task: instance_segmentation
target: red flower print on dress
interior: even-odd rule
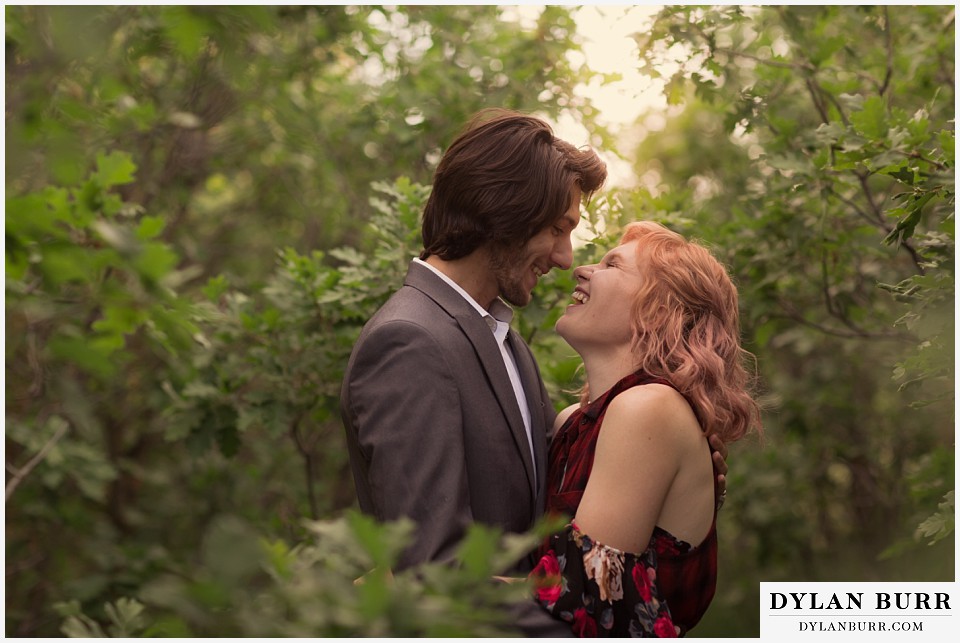
[[[530,574],[535,583],[537,599],[547,604],[554,604],[562,594],[562,581],[559,563],[555,553],[551,550],[544,555]]]
[[[654,622],[654,634],[659,638],[676,638],[677,634],[675,626],[671,619],[667,616],[661,616]]]
[[[645,566],[638,560],[632,570],[632,577],[641,599],[645,602],[649,602],[652,597],[650,579]]]
[[[672,556],[679,555],[681,551],[673,538],[661,537],[656,539],[655,544],[655,548],[658,554],[666,556]]]
[[[573,635],[583,638],[593,638],[597,637],[597,628],[596,623],[592,617],[588,614],[584,608],[580,608],[574,611],[574,621],[572,627]]]

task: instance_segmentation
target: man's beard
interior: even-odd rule
[[[528,305],[532,295],[525,289],[523,284],[526,267],[521,264],[526,260],[523,251],[525,244],[495,245],[490,251],[490,269],[495,277],[498,285],[500,297],[513,306],[522,307]]]

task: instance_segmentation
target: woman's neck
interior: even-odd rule
[[[589,387],[591,402],[615,385],[618,381],[637,370],[638,366],[628,346],[621,349],[612,351],[594,352],[584,351],[581,355],[583,360],[587,383]]]

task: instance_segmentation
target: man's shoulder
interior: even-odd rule
[[[405,285],[395,292],[367,322],[358,340],[355,349],[363,347],[369,350],[376,346],[398,343],[410,345],[435,344],[441,347],[449,345],[451,341],[463,333],[454,317],[429,295],[413,287]]]
[[[374,325],[396,322],[409,322],[419,325],[432,326],[446,317],[450,317],[439,303],[429,294],[418,288],[405,284],[391,295],[390,297],[370,319],[369,324]]]
[[[384,344],[409,342],[418,345],[425,342],[445,351],[453,351],[462,348],[461,342],[469,341],[468,333],[474,332],[464,327],[464,322],[476,314],[468,302],[440,278],[427,269],[413,261],[402,287],[395,291],[366,324],[358,341],[358,347],[364,344],[366,349]],[[483,325],[483,331],[488,332],[487,328]]]
[[[370,320],[370,324],[379,324],[406,321],[432,328],[439,325],[448,325],[459,315],[472,312],[469,304],[451,287],[429,269],[412,261],[402,287],[397,290]]]
[[[388,364],[395,368],[406,365],[411,383],[428,373],[452,372],[465,356],[473,354],[468,337],[457,321],[429,297],[413,288],[405,286],[393,294],[365,325],[352,350],[345,378],[350,381],[360,372],[378,371]]]

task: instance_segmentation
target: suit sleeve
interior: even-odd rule
[[[367,465],[367,479],[377,519],[387,521],[407,516],[419,523],[412,542],[401,556],[398,567],[403,568],[429,560],[449,560],[472,519],[465,461],[460,395],[446,351],[426,329],[407,321],[390,321],[373,330],[358,347],[349,381],[349,412],[356,428],[361,454]]]

